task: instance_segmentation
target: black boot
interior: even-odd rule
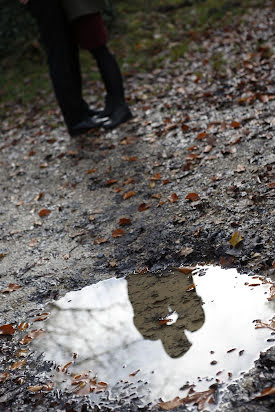
[[[88,117],[75,124],[69,128],[69,134],[73,137],[79,136],[80,135],[86,133],[92,129],[97,128],[99,128],[102,124],[102,122],[95,122],[92,118]]]

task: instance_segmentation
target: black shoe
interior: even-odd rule
[[[132,119],[133,116],[128,106],[127,105],[123,105],[116,108],[113,113],[109,116],[108,120],[105,121],[101,124],[104,129],[112,129],[116,127],[122,123]]]
[[[69,128],[69,132],[72,137],[74,137],[85,133],[94,128],[98,128],[101,126],[102,122],[95,122],[92,118],[88,117],[88,118],[79,122],[73,126]]]

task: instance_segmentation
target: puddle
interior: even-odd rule
[[[228,382],[250,368],[261,352],[271,347],[271,330],[267,328],[255,328],[257,319],[268,323],[274,314],[274,301],[268,301],[270,284],[266,284],[258,278],[240,274],[234,269],[225,270],[217,267],[196,270],[191,276],[175,270],[167,271],[157,276],[153,274],[134,274],[125,279],[110,279],[68,294],[61,299],[48,305],[46,311],[51,313],[49,319],[42,323],[46,333],[33,341],[32,348],[45,354],[45,358],[63,366],[73,359],[73,363],[68,367],[60,380],[60,388],[68,388],[69,379],[87,380],[94,393],[108,390],[109,399],[119,398],[127,393],[127,397],[138,397],[145,404],[171,400],[177,396],[182,397],[186,396],[186,385],[195,385],[195,391],[206,391],[212,383]],[[73,375],[88,371],[90,379],[86,378]]]

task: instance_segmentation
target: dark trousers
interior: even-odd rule
[[[50,75],[57,100],[62,112],[66,124],[68,129],[78,122],[85,119],[88,115],[88,106],[82,97],[82,83],[79,58],[79,50],[72,33],[71,27],[59,0],[31,0],[28,6],[31,13],[38,25],[42,43],[46,52]]]

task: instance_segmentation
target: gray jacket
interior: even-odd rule
[[[105,0],[61,0],[63,6],[69,19],[69,20],[73,20],[81,16],[89,14],[94,13],[100,12],[106,9],[106,4]]]

